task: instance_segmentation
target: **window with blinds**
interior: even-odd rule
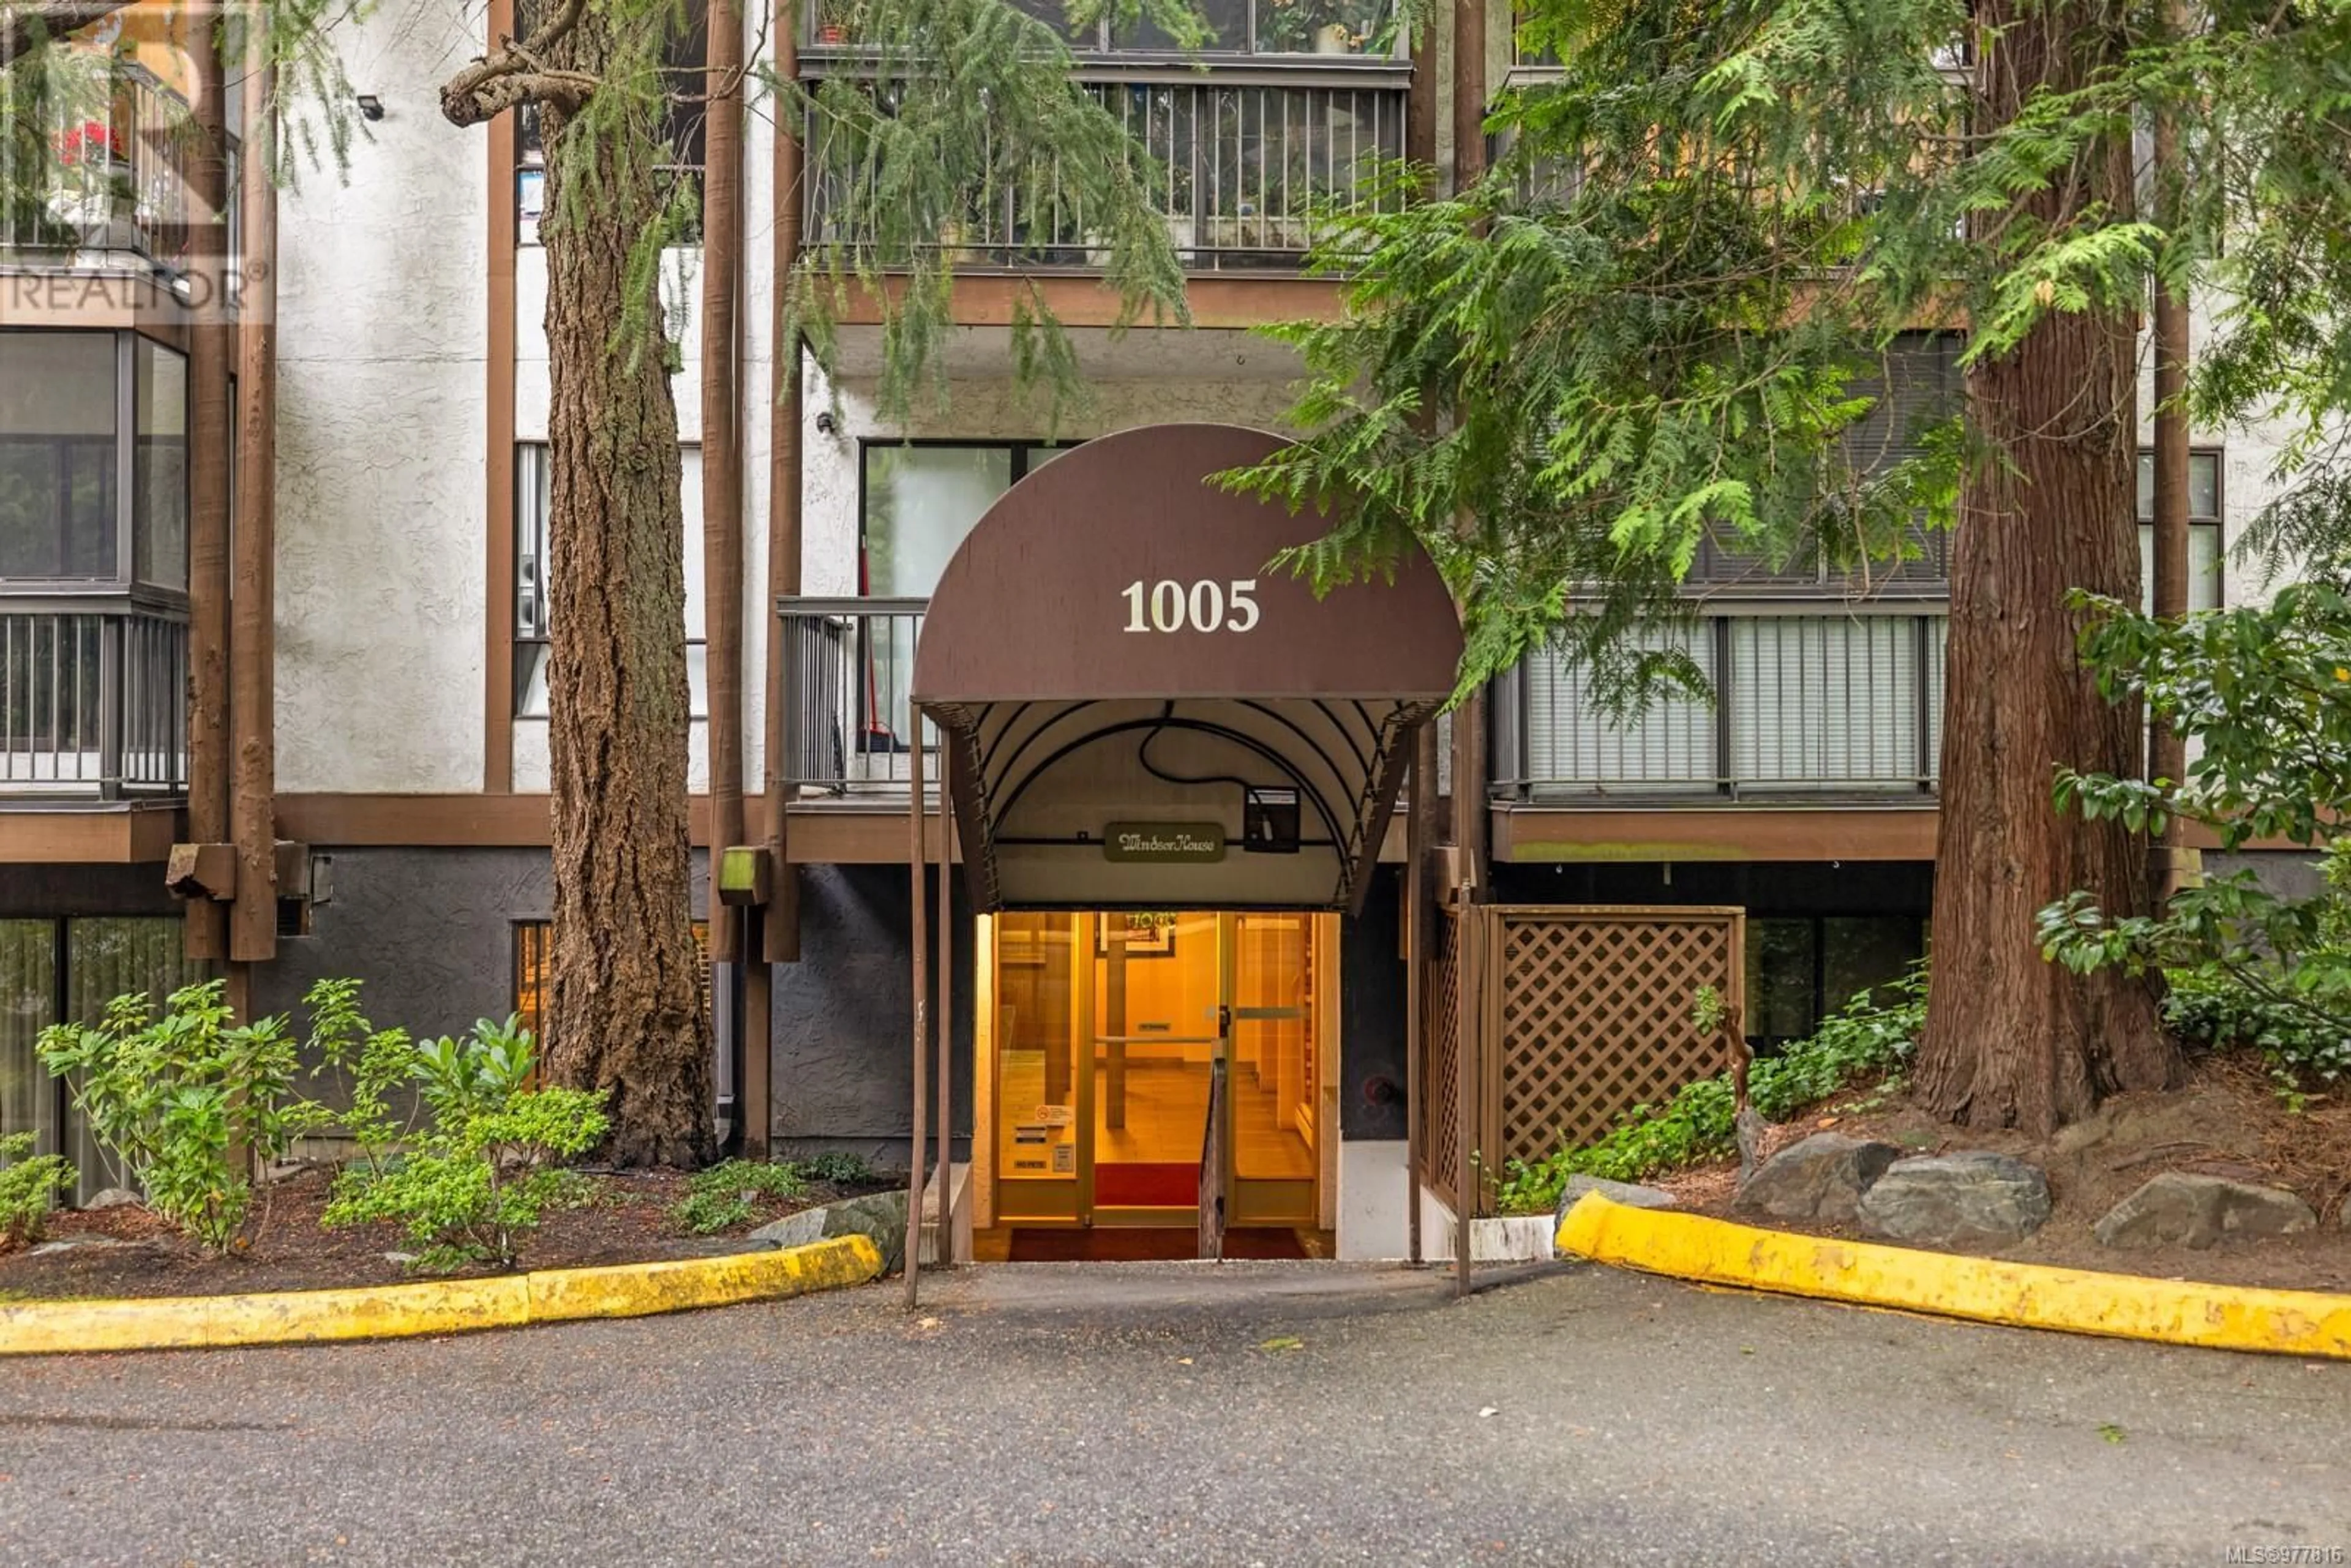
[[[1713,791],[1719,777],[1713,705],[1682,696],[1662,696],[1628,722],[1618,722],[1593,702],[1589,669],[1548,646],[1529,655],[1525,667],[1527,771],[1531,780],[1572,790]],[[1641,647],[1655,651],[1677,650],[1690,658],[1710,685],[1717,684],[1716,644],[1709,625],[1652,628],[1637,635]]]
[[[1863,475],[1880,475],[1924,453],[1926,435],[1958,408],[1963,389],[1958,361],[1965,340],[1958,334],[1920,332],[1899,335],[1886,352],[1883,374],[1855,382],[1851,392],[1876,398],[1875,406],[1842,437],[1847,461]],[[1776,570],[1761,558],[1710,539],[1693,566],[1691,581],[1715,587],[1729,585],[1797,591],[1810,588],[1846,594],[1863,586],[1935,584],[1949,578],[1948,531],[1925,528],[1923,520],[1912,530],[1917,559],[1871,562],[1865,571],[1833,571],[1818,549],[1802,549]]]
[[[1718,692],[1727,712],[1734,780],[1759,789],[1917,788],[1922,779],[1922,642],[1918,617],[1798,617],[1767,616],[1729,620],[1729,678]]]
[[[1531,797],[1590,795],[1874,793],[1931,789],[1938,775],[1948,618],[1933,615],[1752,615],[1715,617],[1689,626],[1645,632],[1645,646],[1686,652],[1713,687],[1713,701],[1664,698],[1627,720],[1613,719],[1592,702],[1588,672],[1548,648],[1530,655],[1522,668],[1523,789]]]

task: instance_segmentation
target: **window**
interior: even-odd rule
[[[544,443],[527,443],[517,445],[516,528],[515,717],[541,720],[549,716],[549,516],[551,492],[548,450]],[[684,532],[685,627],[691,716],[707,717],[706,645],[704,637],[704,565],[702,549],[700,461],[698,448],[682,447],[682,495]]]
[[[118,335],[111,332],[0,331],[0,578],[44,580],[113,580],[120,575],[120,519],[118,506]]]
[[[990,505],[1015,483],[1074,444],[889,443],[873,442],[862,446],[860,593],[879,597],[928,597],[954,551]]]
[[[1956,333],[1903,333],[1886,351],[1884,375],[1855,379],[1849,391],[1876,399],[1873,408],[1842,435],[1845,461],[1863,476],[1880,474],[1923,454],[1928,434],[1957,410],[1963,387],[1958,359],[1965,340]],[[1692,582],[1779,590],[1800,595],[1824,590],[1842,594],[1865,576],[1857,568],[1849,576],[1829,566],[1815,550],[1800,549],[1775,572],[1762,559],[1708,538],[1690,570]],[[1948,533],[1917,527],[1910,537],[1917,550],[1916,559],[1869,562],[1865,577],[1870,584],[1939,584],[1948,578]]]
[[[1402,57],[1402,34],[1395,0],[1203,0],[1195,9],[1210,35],[1198,52],[1208,54],[1351,56],[1383,59]],[[1106,16],[1073,26],[1062,0],[1009,0],[1015,8],[1048,25],[1078,53],[1183,52],[1172,37],[1143,17],[1121,20]],[[845,0],[809,0],[810,42],[824,49],[855,46],[855,7]]]
[[[1773,1047],[1812,1035],[1822,1019],[1841,1009],[1863,992],[1876,992],[1881,1005],[1894,999],[1890,988],[1925,950],[1925,924],[1916,915],[1815,916],[1750,915],[1746,924],[1747,1038],[1759,1048]]]
[[[0,920],[0,1135],[33,1131],[43,1152],[64,1153],[76,1163],[83,1196],[108,1185],[126,1185],[73,1111],[64,1084],[46,1072],[34,1044],[42,1030],[59,1021],[96,1023],[109,1000],[119,995],[143,991],[159,1004],[171,991],[212,977],[211,966],[184,957],[184,922],[177,915]]]
[[[140,338],[134,341],[134,396],[133,528],[136,578],[142,582],[183,591],[187,586],[188,469],[187,423],[188,394],[185,360],[175,352]]]
[[[1011,486],[1073,444],[876,443],[863,445],[859,584],[861,596],[927,599],[950,559],[982,515]],[[906,714],[917,624],[913,617],[899,616],[873,622],[859,651],[867,666],[859,684],[871,711],[860,729],[868,745],[898,751],[898,716]]]
[[[184,357],[134,333],[45,330],[0,330],[0,580],[139,583],[179,594],[186,589],[189,466],[187,378]]]
[[[514,923],[514,1011],[522,1028],[530,1031],[543,1056],[546,1044],[545,1021],[550,1007],[551,921],[533,920]],[[693,936],[700,960],[702,1006],[705,1023],[712,1018],[713,980],[709,956],[707,922],[698,920],[692,923]]]
[[[2220,451],[2191,451],[2189,457],[2189,527],[2188,608],[2191,611],[2217,610],[2223,601],[2222,558],[2223,544]],[[2137,458],[2137,506],[2141,567],[2142,610],[2152,612],[2154,577],[2154,456],[2151,450],[2142,448]]]

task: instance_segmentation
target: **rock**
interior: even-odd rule
[[[134,1248],[150,1249],[153,1243],[143,1239],[128,1239],[99,1234],[78,1234],[55,1238],[35,1245],[26,1255],[29,1257],[41,1257],[90,1249]]]
[[[2243,1183],[2210,1175],[2168,1171],[2152,1178],[2110,1210],[2093,1228],[2096,1239],[2105,1246],[2123,1249],[2179,1244],[2199,1249],[2210,1246],[2226,1235],[2269,1236],[2309,1229],[2316,1226],[2316,1214],[2297,1196],[2283,1189]]]
[[[385,1261],[402,1267],[413,1267],[419,1260],[418,1255],[411,1252],[397,1250],[384,1252],[381,1256]]]
[[[780,1249],[809,1244],[823,1238],[826,1211],[820,1207],[789,1215],[758,1228],[748,1234],[747,1241]]]
[[[907,1194],[901,1188],[839,1200],[829,1205],[784,1217],[749,1233],[747,1240],[778,1248],[805,1245],[817,1240],[861,1233],[872,1239],[883,1256],[885,1273],[898,1270],[903,1264],[907,1217]]]
[[[2040,1170],[2013,1157],[1991,1152],[1974,1151],[1938,1156],[1916,1156],[1895,1160],[1861,1197],[1857,1214],[1863,1226],[1886,1238],[1934,1247],[2011,1243],[2032,1234],[2046,1221],[2052,1209],[2045,1177]]]
[[[1893,1145],[1830,1133],[1813,1134],[1774,1154],[1739,1190],[1733,1206],[1740,1210],[1784,1218],[1852,1222],[1857,1218],[1864,1194],[1901,1155]]]
[[[829,1239],[860,1233],[872,1239],[883,1256],[884,1274],[897,1271],[903,1267],[908,1218],[907,1194],[904,1187],[836,1201],[820,1211],[825,1216],[822,1236]]]
[[[1677,1207],[1677,1201],[1673,1195],[1656,1187],[1578,1175],[1568,1177],[1563,1186],[1555,1218],[1562,1222],[1568,1211],[1586,1194],[1595,1192],[1618,1204],[1645,1208],[1667,1208]]]
[[[108,1187],[98,1192],[79,1207],[86,1210],[99,1210],[141,1204],[143,1200],[138,1192],[123,1187]]]

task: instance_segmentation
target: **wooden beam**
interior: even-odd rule
[[[787,643],[775,607],[780,599],[799,594],[801,580],[803,483],[802,383],[799,339],[788,331],[789,281],[799,264],[801,250],[804,159],[797,121],[780,113],[775,116],[771,179],[773,208],[771,301],[770,469],[767,544],[767,594],[761,602],[766,651],[762,716],[764,804],[767,844],[777,882],[760,922],[762,956],[768,964],[799,961],[799,878],[789,850],[784,709],[793,681],[795,650]],[[797,26],[784,22],[772,30],[777,76],[789,81],[798,78]],[[747,1009],[756,1001],[763,1009],[760,1027],[765,1039],[764,1009],[773,977],[762,975],[758,991],[747,998]]]
[[[1203,275],[1186,280],[1186,297],[1194,328],[1249,328],[1271,321],[1304,319],[1336,321],[1343,313],[1342,285],[1335,279],[1290,276],[1243,277]],[[1032,283],[1065,327],[1109,328],[1119,324],[1120,302],[1117,293],[1097,277],[1059,275],[1034,277],[992,275],[960,275],[951,283],[950,319],[957,326],[1009,327],[1018,303],[1027,298]],[[883,278],[880,298],[868,287],[851,283],[838,320],[841,326],[876,326],[882,323],[883,299],[895,300],[903,295],[904,278]],[[1147,318],[1132,324],[1139,328],[1158,324]]]
[[[229,201],[225,94],[215,5],[204,3],[191,13],[191,47],[195,68],[191,200],[201,214],[195,235],[199,277],[210,279],[198,299],[199,318],[189,345],[189,674],[187,738],[190,837],[212,843],[229,840],[232,771],[229,748],[230,480],[234,449],[230,379],[235,329],[226,307],[226,217]],[[210,901],[191,901],[185,907],[184,953],[194,961],[218,961],[227,955],[227,910]]]
[[[742,256],[742,164],[743,18],[735,0],[707,0],[701,346],[702,507],[709,795],[704,841],[715,868],[720,856],[743,838],[743,611],[744,549],[738,306]],[[707,914],[711,960],[733,965],[744,956],[738,909],[717,898],[716,877]]]
[[[225,903],[234,899],[237,874],[235,845],[217,842],[184,842],[172,844],[166,862],[165,883],[172,893],[193,903]]]
[[[238,852],[237,896],[230,910],[229,956],[233,962],[267,961],[277,951],[274,709],[275,331],[277,262],[274,83],[268,42],[257,22],[248,29],[245,94],[246,144],[241,168],[242,235],[246,265],[239,324],[239,434],[235,529],[232,546],[231,736],[235,781],[230,833]]]
[[[1784,810],[1757,807],[1719,809],[1595,810],[1498,807],[1491,811],[1494,860],[1514,863],[1654,862],[1711,861],[1933,861],[1938,811],[1928,804],[1911,808]]]
[[[517,342],[516,264],[518,237],[517,178],[518,133],[514,111],[496,117],[487,125],[487,287],[486,294],[486,557],[484,789],[501,794],[512,789],[517,517],[516,392]],[[515,32],[515,0],[488,0],[487,36],[494,42]]]

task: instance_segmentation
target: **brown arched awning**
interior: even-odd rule
[[[1280,549],[1316,538],[1324,521],[1212,485],[1211,476],[1262,460],[1282,438],[1237,426],[1179,424],[1138,428],[1082,444],[1030,473],[977,522],[943,573],[919,634],[912,698],[945,733],[948,779],[977,907],[1355,907],[1395,800],[1413,733],[1452,691],[1463,642],[1453,603],[1433,565],[1416,551],[1389,579],[1340,587],[1319,599],[1303,580],[1268,566]]]

